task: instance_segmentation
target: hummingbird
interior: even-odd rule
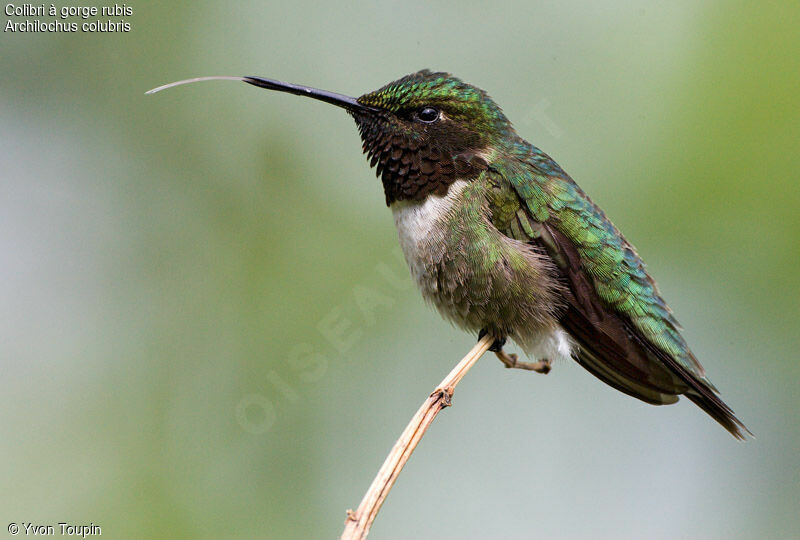
[[[447,73],[420,70],[356,98],[332,92],[261,77],[202,77],[168,84],[147,93],[200,80],[225,79],[242,81],[257,87],[304,96],[343,108],[356,122],[367,158],[382,183],[387,206],[391,209],[404,256],[420,293],[442,316],[464,330],[494,338],[491,349],[506,366],[548,373],[554,361],[573,359],[609,386],[652,405],[673,404],[684,394],[739,440],[751,433],[723,401],[683,337],[680,326],[634,247],[567,173],[549,155],[520,137],[501,109],[485,91]],[[513,340],[533,361],[525,363],[502,349],[507,339]]]

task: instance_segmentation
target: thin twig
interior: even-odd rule
[[[444,408],[450,406],[455,387],[481,356],[487,351],[494,341],[494,337],[486,334],[442,381],[421,406],[395,444],[376,476],[356,511],[349,510],[341,540],[365,539],[378,512],[409,457],[436,416]]]

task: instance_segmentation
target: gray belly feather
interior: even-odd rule
[[[531,356],[553,360],[571,357],[571,342],[557,322],[556,314],[561,305],[561,291],[551,261],[528,245],[502,235],[489,221],[480,186],[463,181],[456,181],[444,197],[432,195],[423,201],[393,202],[392,209],[402,248],[413,278],[425,299],[434,305],[441,314],[465,330],[476,333],[482,329],[513,339]]]

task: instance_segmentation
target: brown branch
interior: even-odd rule
[[[348,510],[344,531],[340,540],[365,539],[377,514],[393,485],[416,446],[439,412],[444,408],[450,406],[455,387],[481,356],[487,351],[494,341],[494,337],[486,334],[442,381],[421,406],[395,444],[376,476],[356,511]]]

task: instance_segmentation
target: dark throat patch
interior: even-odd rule
[[[449,186],[457,180],[470,180],[475,178],[489,166],[475,151],[450,149],[445,145],[426,142],[411,134],[402,134],[392,129],[384,122],[371,117],[363,118],[355,117],[363,143],[362,147],[377,175],[382,180],[387,206],[396,201],[409,200],[423,200],[429,195],[433,194],[443,196],[447,193]]]

